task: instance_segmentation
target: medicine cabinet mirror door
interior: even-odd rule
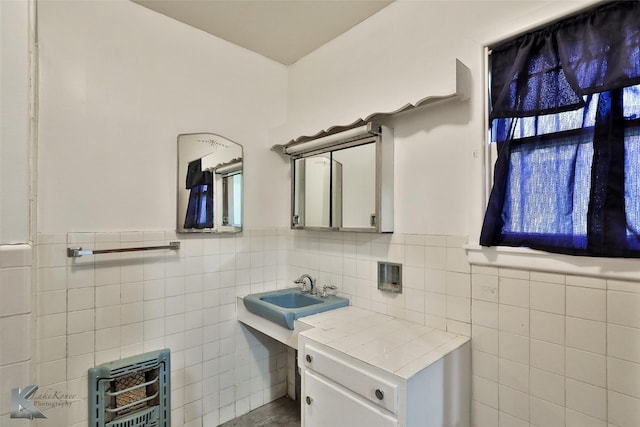
[[[194,133],[178,135],[177,220],[177,233],[235,233],[242,231],[243,205],[243,146],[219,135],[211,133]]]
[[[364,144],[294,159],[293,164],[293,203],[292,228],[375,231],[376,199],[376,142],[372,141]]]
[[[333,160],[342,165],[341,171],[341,186],[337,185],[335,190],[341,193],[340,198],[342,202],[341,223],[340,227],[344,229],[375,229],[376,201],[376,146],[374,142],[332,152]]]

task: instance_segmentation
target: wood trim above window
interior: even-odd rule
[[[547,272],[560,274],[586,276],[607,279],[640,281],[640,272],[637,267],[637,263],[633,259],[623,258],[601,258],[574,256],[544,252],[526,248],[500,246],[502,247],[485,247],[475,244],[468,244],[464,246],[467,253],[468,262],[473,266],[483,266]]]

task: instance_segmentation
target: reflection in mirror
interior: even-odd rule
[[[365,159],[359,157],[362,152],[368,154],[370,150],[353,147],[344,150],[313,155],[294,160],[294,189],[293,200],[294,206],[293,227],[324,228],[338,229],[346,227],[355,228],[370,228],[370,216],[375,213],[375,156],[372,163]],[[375,144],[366,144],[372,147],[375,155]]]
[[[340,226],[344,228],[365,228],[372,227],[372,217],[375,218],[376,208],[376,178],[375,143],[369,143],[332,152],[333,160],[341,165],[342,177],[340,190],[342,195],[342,220]]]
[[[305,161],[303,157],[292,161],[293,172],[292,187],[292,227],[296,228],[303,226],[304,222],[304,187],[305,165]]]
[[[341,210],[338,198],[339,194],[335,189],[340,186],[341,174],[341,165],[331,158],[330,152],[305,158],[297,159],[295,163],[295,180],[300,190],[294,196],[294,220],[309,227],[335,227],[339,225]]]
[[[302,158],[295,160],[295,188],[300,189],[294,193],[294,222],[297,215],[299,224],[303,224],[308,227],[357,228],[365,229],[372,227],[372,216],[375,217],[376,207],[376,179],[375,142]]]
[[[186,233],[200,232],[205,233],[238,232],[242,230],[242,173],[242,146],[219,135],[210,133],[197,133],[178,135],[178,175],[177,232]]]
[[[242,162],[238,162],[234,165],[239,169],[222,172],[222,189],[223,205],[222,222],[224,226],[241,227],[242,211],[241,195],[242,193]]]

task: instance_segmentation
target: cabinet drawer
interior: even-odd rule
[[[311,344],[306,344],[303,351],[304,365],[306,369],[310,369],[358,394],[371,402],[396,414],[398,410],[398,386],[382,379],[352,364],[318,348]]]
[[[304,392],[302,406],[304,427],[395,427],[399,426],[397,420],[386,411],[377,406],[370,403],[359,396],[335,384],[316,375],[310,370],[306,370],[304,374]]]

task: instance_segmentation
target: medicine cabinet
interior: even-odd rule
[[[182,233],[236,233],[242,231],[243,205],[243,146],[219,135],[211,133],[194,133],[178,135],[177,232]]]
[[[393,231],[393,131],[388,127],[372,123],[307,141],[282,146],[283,153],[291,157],[292,175],[292,194],[291,227],[296,229],[359,231],[385,233]]]

